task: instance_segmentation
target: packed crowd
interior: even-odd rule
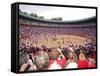
[[[22,27],[21,25],[19,29],[20,37],[24,37],[31,36],[33,40],[37,39],[41,37],[45,37],[46,38],[51,36],[62,35],[76,35],[90,38],[95,39],[96,37],[96,33],[95,30],[96,32],[96,27],[95,26],[87,27],[89,26],[85,27],[75,27],[77,28],[73,27],[75,28],[69,27],[70,28],[66,27],[68,28],[62,27],[59,28],[59,27],[54,28],[56,27],[38,27],[34,26],[22,25]]]
[[[92,44],[92,43],[88,43],[90,44],[86,44],[85,46],[74,46],[73,44],[68,47],[64,48],[58,47],[49,48],[43,45],[40,47],[42,48],[36,47],[31,46],[26,48],[24,44],[23,45],[21,49],[19,51],[19,69],[20,67],[19,71],[21,72],[28,71],[43,70],[49,70],[64,69],[82,68],[95,68],[96,66],[96,50],[95,45]]]
[[[68,27],[70,28],[58,27],[41,27],[25,25],[20,25],[19,32],[19,70],[20,72],[29,71],[46,70],[66,69],[83,68],[95,68],[96,66],[96,37],[95,26],[87,27],[78,27],[74,28]],[[71,41],[76,40],[73,38],[67,39],[68,41],[70,40],[70,42],[65,42],[70,44],[67,45],[62,47],[61,45],[57,46],[56,47],[57,43],[54,47],[49,47],[48,44],[43,45],[45,44],[44,43],[40,46],[38,46],[39,42],[40,44],[39,40],[45,40],[45,42],[46,44],[49,38],[53,38],[53,41],[56,41],[58,35],[73,35],[75,36],[86,37],[87,40],[85,40],[86,43],[80,43],[83,41],[79,40],[80,45],[76,45],[75,43],[71,42]],[[34,44],[34,43],[37,44],[35,47]],[[90,40],[91,41],[87,41],[89,40]],[[64,40],[63,38],[62,40]],[[58,43],[59,45],[59,42]]]

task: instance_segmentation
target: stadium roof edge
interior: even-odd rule
[[[33,21],[33,20],[36,21],[50,23],[59,23],[64,24],[62,23],[66,24],[64,23],[69,24],[74,24],[85,23],[92,22],[96,22],[96,16],[95,16],[88,18],[79,20],[69,21],[59,21],[49,20],[36,18],[29,15],[27,15],[23,13],[19,13],[19,18],[21,18]]]

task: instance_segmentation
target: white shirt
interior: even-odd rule
[[[62,69],[60,65],[56,63],[58,62],[54,61],[54,63],[50,65],[49,69],[48,67],[49,70],[56,69]]]
[[[68,69],[71,68],[69,69],[74,68],[78,68],[78,64],[74,62],[72,62],[68,64],[65,68],[66,69]]]

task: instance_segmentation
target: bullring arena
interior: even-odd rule
[[[19,69],[20,67],[19,71],[25,71],[44,70],[61,69],[75,68],[91,68],[96,67],[96,19],[95,17],[79,21],[72,22],[62,21],[55,21],[45,20],[34,18],[30,16],[26,15],[22,13],[19,13]],[[83,54],[84,50],[87,55],[87,57],[85,57],[84,52]],[[27,66],[28,68],[30,65],[31,67],[26,70]],[[72,65],[70,63],[74,64]],[[54,60],[54,65],[53,63]],[[60,62],[59,60],[60,58]],[[84,61],[81,61],[82,60]]]
[[[59,23],[54,22],[53,24],[53,22],[49,23],[51,22],[41,21],[41,19],[39,23],[38,21],[40,20],[36,21],[30,21],[32,20],[26,21],[22,19],[19,20],[20,28],[20,41],[23,41],[23,43],[25,39],[25,42],[31,40],[32,45],[35,46],[42,47],[40,46],[45,45],[50,48],[53,47],[57,47],[61,46],[61,47],[65,46],[69,46],[71,44],[77,45],[77,46],[86,44],[90,42],[96,41],[96,26],[95,22],[87,22],[72,24],[65,22],[60,22],[62,23],[58,22]]]

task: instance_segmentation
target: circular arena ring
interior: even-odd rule
[[[42,47],[40,46],[44,45],[50,48],[53,47],[66,47],[70,45],[70,44],[77,45],[77,46],[80,45],[84,45],[88,43],[93,42],[95,45],[96,39],[96,23],[95,18],[87,19],[82,21],[72,22],[67,22],[63,21],[59,22],[58,20],[58,22],[54,21],[55,22],[51,21],[48,21],[36,19],[29,17],[19,13],[19,43],[23,43],[27,44],[28,42],[28,47],[31,43],[35,48],[35,46]]]
[[[44,37],[43,39],[43,37],[39,39],[37,39],[37,43],[33,42],[33,45],[35,46],[42,47],[40,46],[45,45],[50,48],[55,47],[67,47],[71,44],[77,45],[78,46],[83,44],[83,45],[88,43],[89,42],[93,41],[92,40],[85,37],[78,36],[72,35],[56,35],[55,37],[51,36],[50,38],[50,36],[47,38]]]

